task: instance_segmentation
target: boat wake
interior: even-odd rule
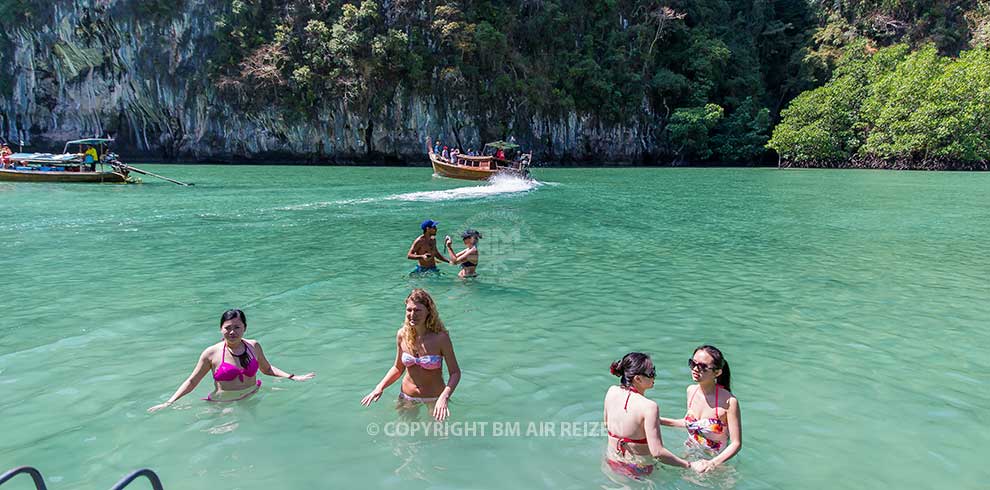
[[[440,201],[470,199],[526,192],[543,185],[536,180],[510,175],[496,175],[485,185],[461,187],[446,190],[417,192],[400,194],[387,197],[384,200],[419,201]]]
[[[292,211],[312,209],[317,209],[334,206],[343,206],[388,201],[409,201],[432,202],[472,199],[527,192],[545,184],[535,180],[509,175],[497,175],[483,185],[469,186],[443,190],[405,193],[376,198],[349,199],[302,204],[276,208],[282,211]]]
[[[278,211],[294,211],[314,209],[319,209],[334,206],[340,206],[369,203],[382,200],[378,198],[361,198],[359,199],[346,199],[331,201],[325,201],[287,206],[276,208],[274,209]]]

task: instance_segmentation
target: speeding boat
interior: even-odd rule
[[[467,180],[487,180],[497,174],[505,174],[529,177],[528,167],[531,163],[532,153],[521,153],[517,144],[500,141],[492,142],[485,145],[482,155],[475,155],[457,154],[445,156],[441,153],[436,153],[428,137],[426,144],[429,157],[435,174],[444,177]],[[509,159],[505,155],[515,153],[515,158]]]

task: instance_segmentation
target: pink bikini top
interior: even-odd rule
[[[423,369],[432,370],[440,369],[442,365],[442,355],[425,355],[420,357],[416,357],[408,353],[402,352],[401,361],[404,366],[408,367],[413,365],[417,365]]]
[[[248,347],[246,341],[244,344],[246,351],[252,356],[246,368],[241,368],[235,365],[225,362],[225,355],[228,347],[224,344],[221,364],[216,369],[213,376],[215,380],[223,382],[232,381],[236,378],[243,382],[245,377],[254,377],[259,369],[259,364],[257,359]]]

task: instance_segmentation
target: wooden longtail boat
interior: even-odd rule
[[[130,168],[117,160],[117,156],[109,151],[109,144],[114,140],[106,138],[90,138],[70,141],[66,143],[62,154],[38,153],[16,153],[0,155],[0,181],[31,182],[90,183],[129,183],[135,181],[129,175]],[[72,145],[77,147],[77,152],[69,152]]]
[[[37,170],[27,170],[0,168],[0,181],[29,182],[50,182],[73,183],[127,183],[132,181],[127,175],[111,171],[99,171],[95,172],[81,171],[59,171]]]
[[[458,154],[455,161],[444,159],[441,155],[434,152],[430,139],[428,138],[426,144],[429,157],[435,174],[445,177],[467,180],[487,180],[495,175],[505,174],[529,177],[528,167],[531,161],[532,153],[522,154],[518,160],[512,161],[504,159],[499,159],[492,155],[483,155],[473,156]],[[499,141],[485,145],[486,151],[490,148],[493,154],[496,150],[517,149],[518,145]]]

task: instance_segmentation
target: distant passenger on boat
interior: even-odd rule
[[[95,147],[88,146],[84,154],[84,163],[94,163],[99,161],[99,155]]]
[[[314,377],[316,373],[309,373],[298,376],[285,372],[270,364],[265,355],[259,342],[242,337],[247,329],[245,314],[241,310],[233,309],[225,311],[221,318],[220,331],[224,340],[205,349],[201,354],[194,370],[167,401],[149,408],[147,412],[154,412],[171,405],[176,401],[194,390],[201,380],[212,370],[215,388],[204,400],[212,402],[231,402],[246,398],[260,389],[261,381],[256,378],[258,372],[271,376],[298,381],[305,381]]]
[[[458,253],[453,250],[451,236],[445,236],[445,246],[448,252],[451,256],[451,265],[461,265],[461,270],[458,275],[462,278],[476,276],[476,268],[479,261],[479,253],[477,247],[478,240],[482,239],[482,234],[476,230],[470,229],[461,234],[465,249]]]
[[[444,146],[441,155],[444,160],[449,160],[449,154],[448,147],[446,146]]]
[[[439,252],[436,245],[436,235],[438,222],[428,219],[421,223],[422,235],[416,238],[410,248],[407,254],[407,258],[411,260],[417,260],[418,264],[411,274],[417,275],[431,273],[440,273],[436,265],[436,259],[450,264],[450,261]]]
[[[8,166],[13,167],[13,164],[9,163],[8,156],[13,153],[7,144],[3,144],[0,148],[0,168],[7,168]]]

